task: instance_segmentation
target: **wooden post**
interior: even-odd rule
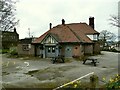
[[[90,80],[91,88],[94,89],[97,87],[99,80],[97,75],[92,75],[91,77],[90,75]]]

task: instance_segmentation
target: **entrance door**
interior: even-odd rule
[[[65,51],[65,57],[72,57],[72,46],[66,46]]]
[[[45,53],[47,58],[51,57],[55,57],[56,53],[56,49],[55,46],[46,46],[45,49]]]

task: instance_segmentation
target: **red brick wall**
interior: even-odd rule
[[[19,55],[30,55],[34,56],[35,52],[33,51],[35,50],[33,45],[30,46],[32,47],[28,50],[23,50],[23,46],[22,48],[23,44],[18,44],[17,49]]]
[[[79,45],[75,45],[74,47],[73,45],[73,49],[72,53],[73,51],[73,56],[80,56],[80,50],[81,52],[80,47]]]
[[[93,44],[85,44],[84,47],[84,53],[87,54],[93,54]]]
[[[65,48],[66,47],[62,46],[61,51],[60,55],[61,53],[61,55],[65,55]]]
[[[84,54],[84,47],[83,46],[78,44],[79,45],[72,45],[72,56],[83,56]],[[63,45],[61,50],[61,54],[64,55],[65,55],[65,45]],[[66,44],[66,46],[67,46],[67,45]]]
[[[93,49],[94,53],[95,54],[99,54],[100,52],[100,44],[96,42],[95,41],[94,47],[94,51]]]

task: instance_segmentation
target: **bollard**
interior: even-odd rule
[[[91,77],[90,75],[90,80],[91,88],[95,88],[94,89],[98,86],[99,80],[97,75],[92,75]]]

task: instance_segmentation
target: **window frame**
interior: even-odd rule
[[[52,49],[52,53],[55,53],[55,47],[51,47]]]
[[[23,52],[24,51],[28,51],[29,49],[29,44],[23,44],[22,47]]]

